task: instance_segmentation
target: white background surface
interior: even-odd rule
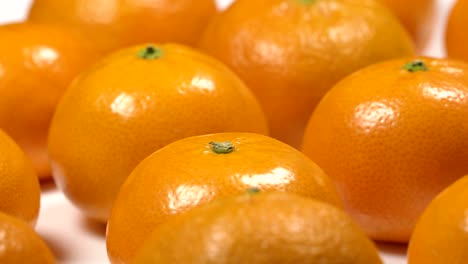
[[[56,255],[59,263],[80,264],[109,263],[107,257],[105,245],[105,227],[88,221],[68,202],[62,194],[57,191],[53,185],[44,185],[43,189],[42,204],[37,229],[40,234],[47,242]],[[432,42],[424,52],[425,55],[437,57],[441,57],[445,56],[443,41],[443,37],[446,20],[447,15],[455,0],[437,0],[437,23]],[[0,0],[0,23],[6,23],[16,21],[20,21],[24,18],[29,6],[30,0]],[[391,245],[379,245],[386,264],[405,264],[405,248],[401,246]],[[232,1],[230,0],[218,0],[220,7],[225,7]]]

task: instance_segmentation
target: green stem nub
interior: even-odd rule
[[[404,65],[402,69],[406,70],[409,72],[426,71],[428,71],[428,67],[427,66],[423,61],[419,60],[414,60],[416,61],[410,62]]]
[[[247,192],[249,194],[257,194],[261,192],[261,189],[257,187],[252,187],[248,189]]]
[[[232,153],[235,149],[234,145],[231,142],[227,141],[225,142],[210,142],[211,149],[217,154],[227,154]]]
[[[151,45],[148,46],[140,51],[137,57],[148,60],[152,60],[161,58],[163,54],[162,50]]]
[[[300,0],[301,3],[306,5],[315,3],[317,0]]]

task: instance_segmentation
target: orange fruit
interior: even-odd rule
[[[384,3],[392,10],[412,36],[419,50],[421,51],[428,45],[435,26],[435,16],[436,0],[383,0]]]
[[[170,0],[108,0],[104,1],[88,0],[34,0],[29,13],[29,21],[64,25],[83,34],[93,40],[99,50],[107,52],[124,47],[149,42],[177,42],[187,44],[195,44],[205,27],[216,12],[215,0],[180,0],[176,1]]]
[[[466,29],[466,25],[468,25],[468,0],[458,0],[452,10],[448,21],[446,33],[446,46],[447,52],[449,57],[463,60],[468,61],[468,52],[467,48],[468,42],[468,32]]]
[[[426,209],[421,217],[418,221],[410,242],[408,253],[409,257],[409,264],[465,264],[468,258],[468,176],[466,176],[450,186],[435,198]]]
[[[51,177],[47,151],[47,137],[50,121],[56,106],[65,89],[76,75],[96,59],[90,48],[82,38],[57,27],[22,23],[0,26],[0,127],[12,137],[29,156],[40,179],[46,179]]]
[[[319,263],[378,264],[382,263],[375,246],[349,217],[342,210],[323,202],[291,194],[278,192],[257,193],[248,193],[218,200],[197,208],[156,228],[140,250],[132,264],[162,263],[190,263],[194,264],[221,263],[248,263],[252,264],[293,263],[315,264]]]
[[[40,204],[40,188],[38,179],[32,166],[31,162],[17,144],[6,134],[0,130],[0,212],[8,214],[28,222],[29,224],[34,225],[38,216]],[[0,250],[1,248],[1,235],[0,237]]]
[[[309,122],[304,141],[303,151],[322,168],[335,182],[347,210],[361,226],[373,239],[400,242],[407,242],[418,218],[430,201],[447,186],[468,172],[468,106],[468,64],[448,60],[425,58],[408,58],[388,61],[368,67],[348,77],[336,85],[324,98],[316,109]]]
[[[111,55],[80,76],[68,89],[58,107],[51,125],[49,140],[49,150],[52,162],[53,175],[59,187],[74,204],[90,217],[102,221],[107,221],[112,204],[121,185],[136,165],[151,153],[173,141],[190,136],[218,132],[233,131],[267,133],[266,121],[258,103],[253,95],[239,78],[218,61],[184,46],[170,44],[159,46],[150,45],[130,47]]]
[[[339,80],[356,70],[375,62],[396,57],[413,55],[413,48],[411,39],[400,23],[386,7],[374,0],[328,0],[314,1],[282,0],[239,0],[212,21],[200,41],[200,47],[206,52],[216,57],[228,65],[243,79],[256,95],[261,103],[269,121],[272,136],[295,147],[299,147],[308,118],[323,95]]]
[[[318,166],[294,148],[268,137],[249,133],[221,133],[188,138],[175,142],[156,152],[147,158],[138,165],[121,188],[108,223],[107,242],[108,255],[113,263],[124,263],[130,261],[139,247],[154,227],[175,215],[182,213],[198,205],[206,203],[218,197],[239,193],[253,187],[269,190],[287,191],[314,198],[336,205],[341,206],[335,187],[331,181]]]
[[[56,263],[53,255],[47,246],[33,229],[26,223],[12,216],[10,216],[0,212],[0,263],[5,264],[16,264],[20,263],[37,264],[51,264]]]

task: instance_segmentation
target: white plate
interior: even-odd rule
[[[55,254],[59,263],[76,264],[94,264],[109,263],[106,252],[105,243],[105,227],[86,220],[66,199],[54,186],[46,185],[43,189],[42,204],[37,229],[40,234],[48,243]],[[445,56],[443,41],[443,37],[447,14],[455,0],[437,0],[438,4],[437,13],[437,21],[435,33],[431,42],[424,54],[429,56],[440,57]],[[31,0],[12,0],[8,1],[2,0],[0,3],[0,23],[4,23],[23,20],[29,6]],[[392,245],[379,245],[380,251],[386,264],[405,264],[406,260],[405,253],[406,249],[404,246]],[[218,0],[220,7],[227,7],[232,0]]]

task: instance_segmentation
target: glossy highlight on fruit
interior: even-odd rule
[[[304,140],[303,151],[322,168],[335,182],[346,209],[367,233],[372,239],[407,243],[418,218],[429,203],[439,192],[468,172],[468,101],[468,64],[451,60],[416,57],[388,61],[368,67],[351,75],[339,83],[325,96],[310,119]]]
[[[300,263],[311,264],[322,263],[377,264],[382,263],[375,246],[349,217],[341,210],[326,203],[292,194],[277,192],[249,192],[232,197],[222,198],[197,208],[156,228],[144,244],[132,264],[167,263],[187,263],[196,264],[219,263],[233,264],[240,263],[260,264],[279,263]]]
[[[149,234],[153,228],[177,215],[182,214],[190,209],[220,197],[244,192],[249,189],[274,190],[290,192],[316,199],[341,207],[341,203],[333,183],[314,162],[295,149],[275,139],[260,135],[248,133],[219,133],[188,138],[177,141],[152,154],[138,165],[121,188],[113,207],[111,216],[108,223],[107,242],[108,255],[113,263],[128,263]]]
[[[413,55],[414,49],[409,35],[394,15],[382,4],[374,0],[331,0],[309,1],[287,0],[236,0],[234,4],[213,19],[200,40],[199,46],[205,52],[221,60],[242,78],[258,98],[267,116],[272,136],[294,147],[300,147],[307,120],[321,98],[336,82],[355,71],[370,64],[389,59]]]
[[[164,43],[169,42],[175,42],[192,45],[197,42],[202,32],[210,20],[216,13],[216,6],[214,0],[104,0],[34,0],[30,10],[28,21],[62,25],[82,34],[95,43],[96,49],[106,54],[117,49],[148,42]]]
[[[61,100],[51,125],[49,140],[49,150],[52,162],[53,175],[58,186],[74,204],[89,217],[106,223],[113,202],[121,185],[139,162],[158,149],[174,141],[190,136],[229,131],[249,132],[264,134],[268,133],[265,118],[258,103],[252,93],[239,78],[226,67],[214,59],[185,46],[175,44],[159,45],[148,44],[131,47],[117,52],[104,59],[78,77]]]
[[[47,136],[51,119],[60,98],[75,76],[99,58],[85,39],[62,28],[55,26],[24,23],[0,25],[0,128],[9,134],[20,146],[26,153],[31,160],[35,170],[41,180],[51,178],[51,173],[47,151]]]

